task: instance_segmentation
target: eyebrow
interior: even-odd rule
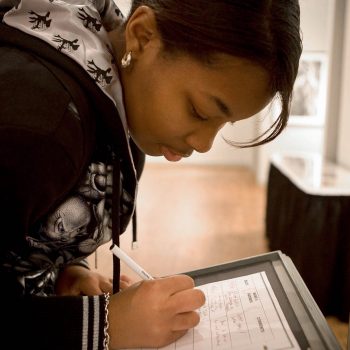
[[[210,95],[210,97],[215,103],[222,113],[227,117],[231,117],[232,115],[232,114],[228,106],[219,98],[215,96]]]

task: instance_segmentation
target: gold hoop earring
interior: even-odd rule
[[[123,58],[121,60],[121,64],[122,68],[126,68],[130,66],[132,59],[132,53],[130,50],[129,52],[124,54]]]

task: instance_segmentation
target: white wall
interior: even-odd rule
[[[344,35],[345,19],[345,8],[347,0],[333,0],[334,4],[333,11],[330,15],[333,21],[331,28],[331,45],[329,55],[330,57],[328,87],[327,103],[326,114],[328,117],[326,121],[325,131],[324,156],[329,160],[333,162],[337,162],[338,142],[339,118],[340,110],[341,83],[342,77],[342,68]]]
[[[131,1],[129,0],[114,0],[120,10],[125,16],[127,15],[131,5]]]
[[[332,12],[333,0],[300,0],[300,10],[301,28],[303,39],[303,45],[304,51],[327,51],[328,47],[328,42],[330,39],[330,25],[333,19],[328,15]]]
[[[340,108],[339,135],[339,140],[337,146],[337,160],[339,164],[344,166],[350,170],[350,64],[349,66],[350,58],[350,6],[347,2],[346,13],[346,20],[344,40],[344,49],[343,60],[342,73],[341,93]]]

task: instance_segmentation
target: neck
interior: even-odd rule
[[[113,54],[118,68],[120,74],[122,70],[121,65],[121,60],[125,52],[125,40],[124,29],[120,28],[116,28],[108,33],[109,38],[112,45]]]

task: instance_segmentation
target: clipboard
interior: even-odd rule
[[[342,350],[342,349],[335,336],[292,261],[287,255],[278,250],[263,254],[201,269],[190,271],[183,273],[190,276],[194,279],[196,287],[202,285],[261,272],[265,272],[282,310],[285,317],[301,349],[306,350]]]

